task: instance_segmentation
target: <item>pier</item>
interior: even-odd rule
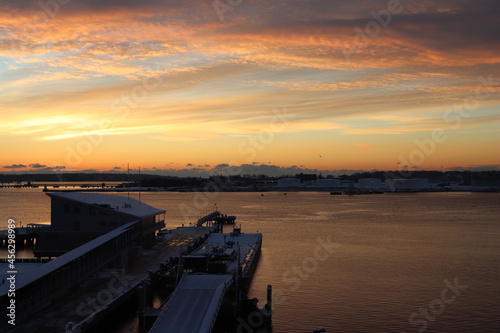
[[[252,276],[261,250],[262,234],[241,234],[241,228],[233,228],[233,232],[221,234],[223,224],[234,224],[236,217],[224,215],[217,210],[199,219],[194,227],[182,227],[171,230],[160,230],[165,226],[164,217],[165,211],[154,208],[131,198],[100,194],[65,192],[48,194],[52,200],[51,227],[43,228],[34,225],[16,230],[16,242],[37,234],[37,246],[33,252],[39,259],[9,261],[0,261],[4,272],[13,271],[15,282],[5,282],[10,275],[0,275],[0,306],[6,308],[12,303],[11,288],[15,287],[15,326],[7,323],[8,315],[0,319],[0,331],[5,332],[89,332],[99,328],[103,320],[122,305],[135,298],[139,298],[140,322],[144,333],[147,328],[145,322],[146,315],[154,321],[152,332],[211,332],[222,305],[232,307],[236,314],[241,307],[240,301]],[[172,294],[167,303],[154,311],[146,310],[144,289],[162,288]],[[95,236],[88,241],[81,242],[85,237]]]
[[[173,230],[153,247],[144,251],[141,257],[122,267],[116,264],[135,236],[133,222],[83,245],[45,264],[37,265],[31,269],[26,269],[26,273],[18,275],[17,280],[16,300],[17,314],[15,330],[5,332],[33,332],[37,331],[58,332],[85,332],[93,327],[112,310],[137,293],[138,288],[144,281],[149,279],[150,273],[158,270],[161,262],[165,262],[171,257],[179,256],[181,249],[198,243],[209,235],[216,228],[180,228]],[[7,306],[7,284],[0,286],[0,306]],[[2,317],[1,327],[9,328]]]
[[[94,330],[107,315],[132,297],[137,297],[142,286],[151,285],[151,279],[163,273],[169,264],[181,262],[182,269],[190,272],[181,272],[180,280],[169,299],[162,309],[156,310],[155,321],[149,332],[211,332],[221,307],[229,292],[238,294],[246,287],[260,253],[262,234],[241,234],[238,229],[230,234],[215,233],[219,227],[183,227],[168,231],[160,236],[156,245],[144,251],[140,257],[123,267],[116,266],[127,248],[139,234],[134,227],[137,222],[132,222],[52,260],[33,260],[37,265],[30,269],[23,266],[27,273],[18,275],[16,297],[16,305],[19,312],[15,329],[6,332],[40,331],[45,332],[85,332]],[[0,287],[2,307],[7,304],[5,285]]]
[[[125,254],[130,251],[135,239],[141,235],[136,222],[129,223],[91,241],[53,260],[34,259],[23,262],[22,273],[17,276],[16,307],[18,312],[15,329],[6,332],[38,331],[43,332],[85,332],[94,330],[108,314],[138,294],[142,286],[150,286],[152,278],[164,274],[168,266],[174,265],[174,270],[182,270],[178,276],[179,282],[164,307],[155,311],[154,322],[150,332],[211,332],[222,305],[228,294],[233,295],[244,289],[255,267],[261,244],[261,234],[241,234],[238,228],[231,234],[216,233],[221,227],[183,227],[160,233],[154,247],[135,254],[136,258],[123,266]],[[0,285],[0,306],[7,306],[7,285]]]

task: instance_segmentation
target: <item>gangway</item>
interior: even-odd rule
[[[233,275],[205,274],[189,274],[184,276],[148,333],[177,333],[181,332],[204,333],[210,333],[213,327],[226,292],[233,282]]]
[[[235,224],[236,217],[234,216],[229,216],[222,214],[221,213],[221,212],[217,210],[207,215],[202,217],[197,221],[196,225],[199,226],[203,226],[203,224],[207,223],[208,225],[225,224]]]
[[[218,211],[215,211],[211,213],[198,219],[196,226],[201,226],[205,223],[210,222],[215,220],[213,219],[223,215]]]

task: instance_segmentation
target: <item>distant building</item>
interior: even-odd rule
[[[341,181],[338,179],[318,179],[316,182],[316,187],[321,188],[339,188],[341,184]]]
[[[418,191],[426,189],[429,187],[428,180],[419,178],[410,178],[408,179],[386,179],[385,184],[386,190],[394,192],[397,191]]]
[[[294,178],[281,178],[283,179],[278,179],[278,188],[286,188],[297,187],[301,186],[301,184],[300,179]]]
[[[471,181],[471,185],[475,187],[486,187],[499,188],[500,186],[500,179],[498,178],[472,178]]]
[[[77,192],[61,192],[59,193],[47,193],[51,198],[51,227],[46,231],[40,232],[34,252],[37,257],[59,256],[93,239],[129,222],[140,221],[141,235],[136,245],[146,247],[152,245],[156,232],[165,227],[165,210],[156,209],[135,199],[122,196]]]
[[[299,179],[301,183],[307,184],[311,184],[315,182],[317,179],[317,175],[315,174],[307,174],[301,173],[296,175],[297,176],[295,177]]]
[[[359,189],[374,190],[379,190],[383,189],[383,184],[381,180],[382,179],[372,178],[364,178],[358,180],[358,185]]]
[[[272,179],[258,179],[260,180],[256,180],[255,188],[256,187],[262,189],[270,189],[277,186],[278,184],[278,182],[276,180]]]
[[[353,180],[343,179],[341,180],[340,181],[340,187],[344,189],[353,189],[355,186],[355,182]]]

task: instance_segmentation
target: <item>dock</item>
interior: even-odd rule
[[[89,332],[99,327],[99,322],[123,303],[138,295],[142,285],[150,285],[152,277],[162,274],[169,265],[182,261],[182,272],[179,283],[163,308],[155,310],[153,319],[157,318],[149,332],[210,332],[217,318],[221,305],[230,291],[239,293],[247,287],[259,256],[262,238],[262,234],[241,234],[240,229],[228,234],[217,233],[220,227],[182,227],[162,233],[157,243],[152,248],[147,249],[134,260],[124,267],[112,268],[117,255],[109,255],[110,251],[120,256],[134,237],[134,223],[130,223],[79,247],[55,259],[25,261],[22,267],[25,272],[17,276],[16,305],[19,312],[15,329],[5,330],[10,333],[31,331],[48,332]],[[0,285],[1,306],[7,305],[6,285]]]
[[[0,261],[4,273],[0,273],[0,306],[9,309],[14,304],[16,309],[0,319],[0,332],[89,332],[101,329],[105,319],[115,310],[135,299],[140,299],[135,305],[141,315],[139,321],[142,331],[146,330],[146,322],[153,325],[151,332],[211,332],[222,306],[233,308],[232,315],[238,312],[260,255],[263,234],[243,234],[240,228],[233,227],[232,233],[221,233],[223,224],[234,224],[236,217],[224,215],[217,210],[198,220],[195,226],[165,230],[164,210],[157,209],[132,198],[90,193],[62,192],[47,194],[52,198],[51,226],[45,229],[33,225],[28,228],[17,228],[14,239],[12,231],[7,231],[7,241],[20,242],[24,236],[31,237],[38,232],[37,246],[34,250],[35,260]],[[172,293],[168,301],[157,309],[147,309],[145,292],[151,288]]]

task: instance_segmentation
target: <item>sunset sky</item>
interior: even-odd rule
[[[291,0],[287,1],[257,0],[152,1],[122,0],[1,0],[0,8],[0,172],[32,172],[90,170],[125,171],[129,162],[131,167],[157,173],[202,174],[234,165],[244,165],[254,171],[369,170],[423,169],[446,170],[455,168],[500,169],[500,2],[475,0],[393,0],[377,1]]]

